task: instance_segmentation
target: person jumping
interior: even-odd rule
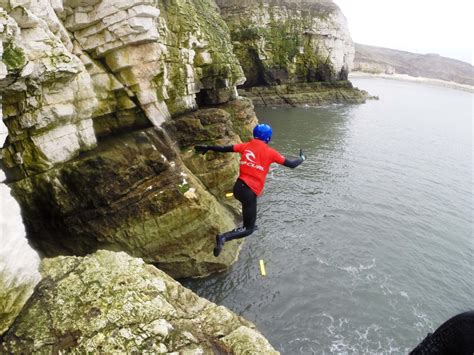
[[[301,164],[306,158],[301,148],[299,158],[293,159],[285,157],[275,150],[269,147],[268,144],[272,135],[272,128],[266,124],[258,124],[253,131],[253,139],[248,142],[244,143],[226,146],[215,146],[199,145],[195,146],[195,151],[204,154],[209,150],[217,152],[236,152],[241,154],[240,165],[240,174],[233,188],[233,195],[242,203],[243,226],[222,234],[216,236],[216,245],[213,252],[216,257],[220,254],[225,242],[236,239],[246,237],[253,233],[256,229],[257,197],[260,196],[263,190],[266,176],[272,163],[277,163],[291,168],[295,168]]]

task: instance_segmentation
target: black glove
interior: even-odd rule
[[[209,150],[208,146],[202,145],[196,145],[194,148],[196,153],[199,153],[204,154]]]
[[[300,153],[299,154],[300,158],[304,161],[306,160],[306,158],[305,154],[304,154],[302,149],[300,149]]]

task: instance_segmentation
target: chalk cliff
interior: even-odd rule
[[[84,257],[60,257],[42,260],[43,279],[22,312],[8,332],[0,340],[0,353],[58,353],[62,352],[89,353],[113,353],[117,352],[195,354],[279,354],[255,328],[256,326],[223,307],[216,305],[198,296],[156,268],[126,254],[103,251]]]
[[[351,69],[354,55],[354,46],[352,42],[345,17],[337,6],[330,0],[264,0],[260,1],[216,0],[222,15],[229,27],[234,50],[243,68],[246,79],[239,92],[242,96],[250,98],[256,106],[315,106],[333,103],[363,103],[368,98],[368,94],[355,88],[346,80]]]
[[[30,242],[46,255],[69,254],[85,255],[101,247],[123,250],[156,264],[175,277],[204,275],[227,268],[237,257],[239,242],[232,243],[217,260],[212,254],[214,235],[234,227],[235,208],[222,197],[229,190],[238,168],[236,157],[227,155],[197,156],[190,150],[195,143],[231,143],[246,139],[256,121],[251,102],[237,97],[236,85],[245,80],[239,63],[233,52],[227,27],[219,15],[215,3],[210,0],[165,2],[121,0],[51,1],[47,0],[17,1],[2,1],[1,22],[2,62],[0,66],[0,91],[2,95],[4,120],[9,132],[8,140],[1,152],[2,166],[14,195],[20,203]]]
[[[347,25],[346,19],[337,6],[331,0],[309,0],[303,1],[285,0],[281,1],[269,0],[258,1],[240,0],[217,0],[222,15],[229,27],[235,50],[244,70],[246,78],[245,86],[268,85],[301,82],[340,80],[347,80],[348,73],[351,68],[354,55],[354,48]]]

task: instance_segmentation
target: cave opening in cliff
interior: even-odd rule
[[[246,63],[241,63],[246,79],[245,83],[237,87],[244,89],[255,86],[265,86],[269,85],[268,81],[265,78],[265,70],[261,60],[258,55],[257,50],[253,48],[248,48],[247,53],[248,54]]]

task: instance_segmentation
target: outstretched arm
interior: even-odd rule
[[[227,146],[212,146],[202,145],[198,145],[194,147],[196,152],[199,153],[205,154],[208,150],[219,152],[234,152],[234,147],[233,145]]]
[[[303,153],[302,149],[300,149],[300,152],[299,157],[300,158],[292,159],[285,157],[285,160],[283,164],[284,166],[292,168],[296,168],[298,166],[305,160],[306,160],[306,156]]]

